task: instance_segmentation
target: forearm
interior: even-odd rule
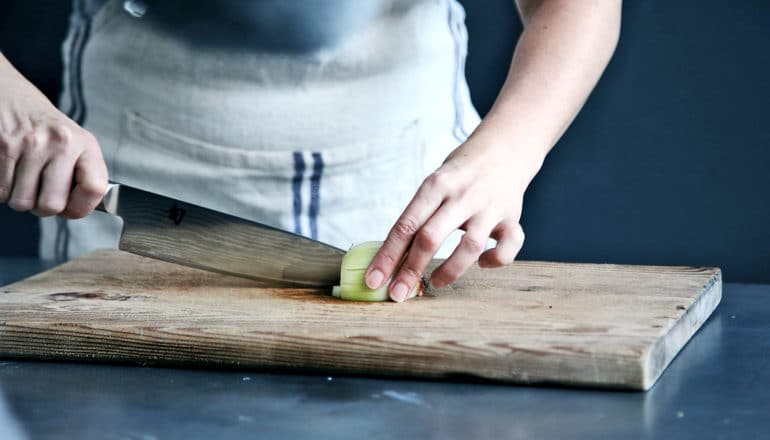
[[[29,101],[43,102],[48,103],[53,107],[43,93],[40,91],[30,82],[0,53],[0,95],[3,101],[0,107],[0,133],[7,134],[11,131],[25,128],[20,125],[26,124],[30,122],[24,118],[20,118],[20,107],[24,107]]]
[[[4,96],[8,95],[9,88],[17,85],[22,82],[27,83],[28,81],[21,75],[4,55],[0,52],[0,92]]]
[[[539,169],[544,158],[575,117],[603,72],[613,53],[619,37],[621,0],[545,0],[518,2],[525,26],[516,48],[508,75],[495,103],[474,134],[500,148],[517,149],[517,156],[529,162],[526,171],[530,180]]]

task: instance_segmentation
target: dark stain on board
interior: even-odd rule
[[[142,301],[147,299],[147,296],[141,295],[110,294],[103,292],[60,292],[58,293],[53,293],[48,295],[49,298],[54,301],[64,301],[87,300],[124,301],[134,300]]]

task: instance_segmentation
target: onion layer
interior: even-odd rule
[[[343,300],[364,301],[385,301],[389,299],[388,288],[390,279],[377,289],[370,289],[365,282],[365,276],[368,266],[384,242],[378,241],[373,241],[359,244],[352,247],[343,258],[341,267],[340,284],[332,289],[332,295]],[[421,294],[422,285],[418,284],[411,293],[409,299]]]

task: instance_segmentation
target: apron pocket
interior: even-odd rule
[[[118,182],[297,233],[340,246],[368,239],[381,239],[414,194],[423,176],[422,161],[424,146],[415,135],[393,140],[393,146],[383,141],[315,150],[301,147],[293,151],[260,150],[218,145],[199,140],[161,126],[132,111],[125,111],[120,141],[113,167],[113,178]]]
[[[121,136],[113,167],[113,178],[118,182],[163,195],[279,227],[283,226],[282,216],[292,208],[291,183],[294,176],[294,162],[292,153],[283,151],[265,151],[211,144],[155,124],[134,111],[125,111]]]

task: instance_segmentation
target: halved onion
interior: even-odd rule
[[[370,289],[365,282],[365,276],[368,266],[384,242],[378,241],[361,243],[352,247],[343,258],[341,267],[340,284],[332,289],[332,295],[343,300],[362,301],[385,301],[389,299],[388,290],[390,279],[377,289]],[[420,282],[411,293],[409,299],[421,294],[422,286]]]

